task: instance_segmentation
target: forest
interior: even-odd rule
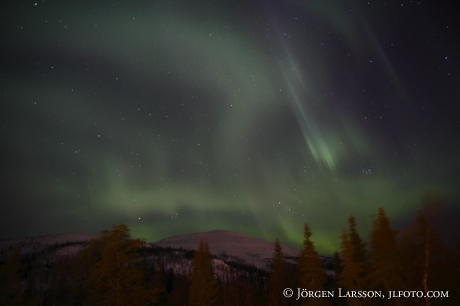
[[[227,262],[210,255],[208,242],[201,239],[196,251],[146,247],[144,240],[131,238],[128,226],[121,223],[101,232],[100,236],[85,243],[76,255],[55,257],[45,256],[60,246],[50,246],[44,254],[34,253],[20,254],[20,246],[13,249],[7,259],[0,263],[0,305],[282,305],[460,305],[460,255],[459,250],[444,241],[422,210],[414,218],[413,226],[405,231],[394,230],[384,208],[380,208],[372,220],[372,228],[368,241],[364,241],[357,229],[357,220],[352,215],[348,219],[348,226],[342,230],[340,247],[329,264],[322,259],[316,251],[312,238],[312,231],[306,222],[303,229],[304,242],[297,258],[285,258],[278,238],[274,243],[271,271],[264,271],[240,262]],[[182,265],[187,260],[193,264],[187,273],[180,273],[171,267]],[[286,288],[292,288],[291,297],[286,297]],[[429,292],[436,297],[425,296]],[[219,265],[223,268],[217,272]]]

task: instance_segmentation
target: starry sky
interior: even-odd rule
[[[443,195],[449,204],[448,211],[457,212],[460,195],[460,79],[458,3],[445,1],[384,1],[320,0],[302,1],[278,0],[256,1],[73,1],[33,0],[1,3],[0,93],[1,189],[0,239],[59,233],[97,233],[121,221],[129,226],[133,236],[152,242],[169,236],[218,229],[233,230],[270,241],[278,237],[286,246],[301,247],[303,224],[309,222],[318,252],[328,255],[338,249],[340,230],[347,225],[348,215],[355,215],[365,240],[378,207],[384,207],[396,226],[401,225],[423,208],[422,197],[428,191]]]

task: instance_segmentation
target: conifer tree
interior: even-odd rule
[[[356,228],[357,224],[354,216],[350,216],[348,220],[349,222],[349,237],[352,249],[353,262],[360,263],[362,272],[358,275],[360,275],[362,282],[362,286],[361,290],[368,290],[370,264],[369,259],[369,255],[367,249],[367,244],[363,241]]]
[[[186,276],[180,275],[176,275],[171,282],[171,290],[167,297],[168,301],[167,305],[190,305],[190,278]]]
[[[306,289],[309,291],[323,291],[327,279],[322,268],[322,263],[311,239],[312,233],[307,223],[304,226],[304,239],[303,246],[298,259],[298,287],[302,289]],[[326,300],[320,299],[313,299],[305,298],[299,300],[301,305],[324,305],[328,304]]]
[[[460,279],[458,273],[458,265],[455,261],[455,254],[445,245],[428,220],[424,212],[420,211],[417,216],[414,231],[408,231],[404,233],[403,238],[400,244],[402,265],[401,273],[402,279],[402,290],[410,290],[425,291],[440,290],[449,291],[449,297],[454,295],[460,286]],[[427,295],[425,299],[412,298],[407,301],[410,303],[420,303],[424,305],[460,305],[453,299],[429,299]]]
[[[219,294],[212,267],[212,260],[210,256],[208,243],[204,240],[200,238],[198,249],[194,257],[194,265],[190,289],[190,305],[195,306],[209,306],[214,305],[218,302]]]
[[[336,275],[340,275],[340,274],[342,271],[342,259],[340,257],[339,252],[335,251],[333,255],[334,263],[334,267],[336,274]]]
[[[355,261],[354,250],[348,230],[344,229],[341,236],[341,250],[342,266],[342,270],[338,277],[338,283],[340,287],[346,290],[350,291],[354,291],[365,290],[367,286],[364,278],[363,277],[365,269],[364,267],[364,263],[360,261]],[[362,305],[360,300],[355,298],[347,298],[348,305]]]
[[[151,268],[149,272],[148,264],[142,264],[147,266],[147,269],[144,265],[143,269],[145,272],[146,277],[147,287],[161,289],[162,293],[160,294],[158,303],[161,305],[166,303],[167,299],[166,280],[164,262],[164,258],[160,255],[157,259],[155,270],[152,276]]]
[[[96,265],[99,260],[101,260],[101,246],[100,239],[91,239],[88,244],[78,255],[72,266],[72,276],[70,280],[70,286],[72,290],[74,299],[76,304],[82,304],[92,289],[92,282],[91,278],[96,268]]]
[[[396,231],[392,230],[390,226],[390,219],[387,217],[383,208],[379,208],[378,214],[374,220],[370,241],[369,241],[371,265],[370,278],[373,289],[386,291],[395,290],[401,287],[400,275],[401,271],[400,256],[398,249],[397,235]]]
[[[367,247],[367,244],[363,241],[358,232],[356,228],[357,225],[356,220],[354,216],[350,216],[348,220],[349,222],[349,234],[350,242],[352,246],[353,254],[353,260],[357,262],[361,262],[365,264],[366,265],[367,264],[369,259],[366,247]]]
[[[8,258],[6,263],[0,266],[0,305],[18,305],[23,304],[24,300],[21,294],[23,289],[21,283],[21,275],[23,267],[20,259],[19,252],[19,248],[14,248],[12,255]]]
[[[412,286],[413,290],[421,290],[425,292],[429,290],[433,290],[434,281],[433,276],[435,273],[439,273],[442,271],[435,271],[436,260],[443,255],[441,253],[443,247],[440,240],[435,234],[424,214],[421,210],[416,217],[416,228],[415,233],[411,236],[406,234],[402,242],[402,248],[406,254],[404,264],[405,280],[404,284],[406,289]],[[424,305],[431,305],[431,300],[427,297]]]
[[[418,216],[419,234],[422,239],[421,241],[423,257],[423,272],[422,283],[424,292],[428,292],[429,288],[429,280],[431,272],[430,267],[432,260],[433,246],[435,245],[434,236],[432,230],[427,221],[423,212],[420,212]],[[430,300],[427,296],[426,301],[426,305],[429,306],[430,304]]]
[[[157,302],[159,293],[162,290],[146,288],[144,282],[145,278],[142,271],[138,253],[139,248],[144,241],[137,239],[131,239],[128,227],[124,224],[119,224],[114,226],[112,230],[102,231],[100,239],[93,239],[90,244],[88,249],[82,252],[79,256],[84,259],[82,261],[88,260],[90,265],[94,267],[93,271],[88,271],[85,286],[82,288],[86,295],[85,303],[98,303],[110,305],[146,305]],[[95,264],[92,260],[96,260]]]
[[[65,256],[63,257],[58,257],[53,260],[51,270],[50,281],[48,287],[48,293],[51,293],[50,300],[52,300],[52,305],[63,305],[72,300],[72,297],[69,291],[68,277],[70,273],[71,262],[73,258]]]
[[[273,266],[270,275],[268,295],[269,299],[269,306],[279,306],[287,305],[287,299],[283,295],[283,291],[286,287],[287,282],[286,263],[283,254],[281,245],[277,237],[274,245],[273,262]]]

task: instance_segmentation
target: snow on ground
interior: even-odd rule
[[[61,248],[54,253],[54,258],[71,256],[75,255],[82,250],[83,250],[84,246],[82,245],[72,245]]]
[[[200,238],[208,241],[210,253],[225,260],[235,256],[247,264],[251,264],[260,269],[270,270],[269,262],[273,256],[274,246],[274,242],[269,242],[240,233],[224,230],[217,230],[208,232],[183,235],[170,237],[152,244],[162,247],[169,247],[179,249],[197,250]],[[285,246],[281,246],[284,256],[291,257],[298,257],[300,252],[299,250]]]
[[[42,251],[46,248],[51,247],[55,245],[60,245],[68,243],[73,244],[71,243],[85,242],[97,237],[83,234],[57,234],[55,235],[50,235],[35,237],[30,237],[19,239],[12,239],[0,240],[0,259],[4,259],[11,254],[12,250],[17,247],[20,249],[20,253],[22,254],[38,252]],[[63,255],[72,255],[71,251],[72,252],[76,252],[72,254],[76,254],[81,248],[68,246],[61,249],[58,253],[60,253]]]

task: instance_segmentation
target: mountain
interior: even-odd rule
[[[188,302],[191,277],[194,267],[194,256],[200,239],[206,240],[209,246],[214,276],[222,290],[225,299],[243,300],[249,297],[258,305],[265,304],[266,289],[270,275],[274,243],[255,238],[241,233],[224,230],[218,230],[209,232],[189,234],[171,237],[152,243],[144,243],[138,250],[139,265],[146,272],[143,286],[165,289],[160,305],[181,305]],[[19,281],[22,285],[18,287],[14,283],[0,293],[0,304],[13,305],[21,303],[3,303],[6,295],[2,296],[3,291],[20,299],[27,290],[29,300],[38,301],[43,305],[55,305],[64,300],[71,301],[82,298],[80,287],[71,287],[78,283],[92,284],[91,269],[97,267],[102,258],[97,245],[77,260],[78,253],[87,247],[89,240],[97,237],[87,235],[69,234],[62,234],[18,239],[0,240],[0,278]],[[287,261],[286,272],[291,280],[295,279],[299,250],[282,245],[283,253]],[[323,268],[331,280],[335,275],[331,258],[322,257]],[[19,257],[13,254],[19,249]]]
[[[200,238],[208,241],[210,253],[214,257],[213,264],[216,274],[226,273],[231,270],[231,266],[237,269],[249,269],[253,267],[261,271],[269,272],[271,268],[271,261],[274,250],[274,242],[269,242],[240,233],[226,230],[214,230],[214,231],[173,236],[153,243],[146,243],[142,246],[143,252],[149,254],[149,263],[153,266],[157,257],[162,258],[165,268],[172,269],[175,273],[185,275],[189,274],[193,266],[193,252],[197,249]],[[43,263],[64,256],[76,256],[87,244],[89,240],[98,237],[82,234],[60,234],[45,236],[0,240],[0,261],[5,261],[15,248],[19,248],[22,257],[31,257],[39,259]],[[283,254],[288,263],[296,265],[300,250],[282,245]],[[326,274],[333,274],[333,259],[328,257],[321,257]]]
[[[274,249],[274,242],[269,242],[240,233],[226,230],[216,230],[207,232],[189,234],[174,236],[157,241],[157,242],[144,244],[143,248],[160,248],[165,249],[180,250],[184,253],[196,250],[200,239],[204,239],[208,242],[211,255],[220,260],[227,262],[237,263],[242,265],[253,266],[261,270],[269,271]],[[79,234],[58,234],[35,237],[29,237],[21,239],[12,239],[0,240],[0,260],[5,260],[12,252],[15,247],[19,247],[21,255],[31,254],[38,255],[43,254],[44,257],[69,256],[75,255],[82,250],[89,240],[97,237],[89,235]],[[284,255],[288,262],[295,264],[300,252],[298,249],[292,248],[282,245],[282,250]],[[323,261],[328,261],[328,257],[322,257]]]
[[[55,235],[49,235],[34,237],[30,237],[19,239],[6,239],[0,240],[0,260],[5,260],[12,252],[13,248],[19,248],[21,255],[34,254],[43,254],[46,256],[69,256],[76,255],[90,239],[97,237],[83,234],[57,234]]]
[[[274,246],[274,242],[269,242],[240,233],[226,230],[217,230],[209,232],[196,233],[170,237],[153,243],[153,245],[165,248],[181,249],[188,250],[197,250],[198,244],[200,239],[204,239],[208,242],[211,255],[213,255],[225,261],[235,261],[255,266],[260,269],[266,270],[270,270],[270,261],[273,256]],[[298,257],[300,252],[298,249],[291,248],[286,246],[282,246],[284,256],[288,259]]]

